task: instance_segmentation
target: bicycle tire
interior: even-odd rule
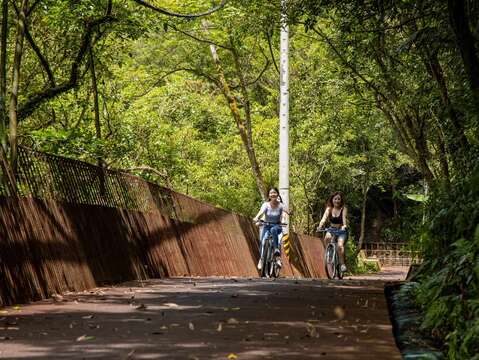
[[[334,279],[336,275],[337,265],[337,253],[334,244],[330,243],[327,247],[325,253],[325,265],[326,273],[329,279]]]
[[[280,274],[281,268],[277,263],[277,258],[280,258],[280,256],[276,256],[273,260],[274,265],[273,270],[274,268],[273,274],[274,278],[279,278]]]
[[[271,248],[270,244],[271,244],[270,238],[267,238],[265,242],[264,257],[263,268],[262,277],[269,278],[270,276],[270,267],[271,263],[270,259],[271,255]]]
[[[336,252],[336,275],[339,280],[341,280],[343,278],[343,274],[341,270],[341,266],[339,260],[339,255],[337,251]]]
[[[260,273],[260,277],[266,277],[266,266],[267,260],[266,262],[267,248],[267,240],[266,240],[263,245],[263,247],[262,252],[263,256],[261,259],[262,263],[262,267]]]

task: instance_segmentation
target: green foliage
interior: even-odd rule
[[[348,270],[349,273],[355,274],[374,273],[380,271],[380,268],[378,263],[374,261],[369,261],[371,260],[361,258],[361,257],[356,255],[357,247],[354,241],[347,241],[345,249],[346,253],[346,259],[345,259]]]
[[[470,359],[479,353],[479,204],[479,168],[469,177],[460,181],[449,190],[437,190],[430,202],[431,220],[428,227],[425,231],[422,244],[427,260],[423,265],[419,278],[420,282],[417,292],[417,300],[423,306],[425,313],[423,328],[428,330],[439,339],[444,339],[449,359]]]

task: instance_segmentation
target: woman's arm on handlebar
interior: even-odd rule
[[[327,207],[319,224],[317,230],[323,229],[326,222],[328,218],[330,209]]]

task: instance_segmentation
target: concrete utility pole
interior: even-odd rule
[[[289,61],[288,57],[289,47],[289,30],[287,22],[287,16],[284,10],[286,5],[287,0],[281,0],[282,11],[281,16],[280,52],[280,107],[279,152],[279,190],[284,204],[289,210]]]

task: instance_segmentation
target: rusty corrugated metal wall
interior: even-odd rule
[[[258,257],[258,230],[249,219],[144,181],[130,175],[101,169],[88,164],[22,149],[18,180],[19,197],[4,196],[0,188],[0,305],[10,304],[48,297],[52,294],[72,290],[77,291],[105,284],[152,277],[190,276],[258,276],[255,265]],[[324,277],[322,262],[323,246],[319,239],[292,233],[290,239],[291,249],[289,259],[283,256],[283,276]]]

